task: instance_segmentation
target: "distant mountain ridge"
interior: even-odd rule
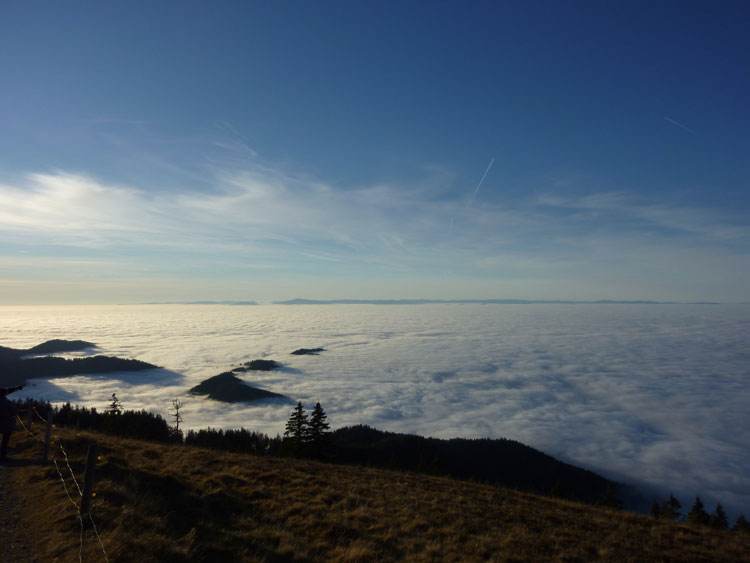
[[[372,300],[358,299],[313,300],[311,299],[296,298],[289,300],[272,302],[276,305],[320,305],[343,304],[402,305],[439,304],[443,303],[448,304],[643,304],[656,305],[679,304],[707,304],[714,305],[720,303],[707,301],[697,302],[652,301],[646,300],[605,300],[587,301],[565,300],[534,300],[512,299],[456,299],[444,300],[422,299],[400,299],[390,300],[378,299]]]
[[[250,300],[236,301],[231,300],[215,301],[199,300],[201,301],[183,301],[161,302],[149,302],[144,304],[149,305],[217,305],[240,306],[256,306],[259,304],[255,301]]]
[[[712,301],[667,301],[645,300],[554,300],[532,299],[398,299],[342,299],[320,300],[300,298],[273,301],[269,304],[278,305],[325,305],[342,304],[401,305],[442,304],[636,304],[659,305],[717,305],[721,303]],[[224,300],[218,301],[204,300],[196,301],[158,301],[143,303],[147,305],[215,305],[238,306],[260,306],[259,302],[252,300]]]

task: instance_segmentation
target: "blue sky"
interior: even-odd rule
[[[0,11],[0,303],[140,302],[153,300],[329,298],[461,298],[634,299],[750,301],[750,183],[748,125],[750,8],[745,2],[317,2],[8,3]]]

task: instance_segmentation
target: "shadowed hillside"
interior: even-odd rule
[[[227,372],[211,377],[203,381],[189,390],[189,394],[200,395],[206,395],[210,398],[218,401],[229,402],[242,402],[276,398],[279,399],[287,399],[283,395],[250,386],[241,380],[231,372]]]
[[[53,339],[27,349],[17,349],[0,346],[0,361],[4,361],[18,359],[25,355],[36,354],[45,354],[78,351],[88,348],[95,347],[94,343],[80,340],[69,340]]]
[[[77,351],[95,347],[93,343],[81,340],[71,340],[53,339],[40,344],[26,350],[24,354],[49,354],[53,353]]]
[[[85,430],[102,431],[124,437],[185,444],[219,450],[266,455],[304,457],[340,464],[353,464],[430,474],[494,484],[520,490],[579,500],[593,504],[602,501],[609,491],[616,492],[618,485],[593,472],[567,464],[522,443],[506,439],[457,439],[445,440],[382,431],[366,426],[346,427],[322,434],[318,443],[308,439],[294,448],[288,438],[274,437],[244,429],[214,429],[188,430],[184,436],[159,415],[145,411],[124,410],[115,417],[109,412],[66,404],[56,408],[48,403],[31,400],[31,406],[45,418],[51,411],[57,424]],[[248,386],[228,372],[207,380],[217,382],[214,391],[225,394],[230,399],[250,393],[249,397],[286,399],[282,396]],[[15,404],[23,411],[27,408],[26,403],[20,401]],[[228,387],[222,388],[222,380],[229,380]]]
[[[35,440],[20,432],[13,439],[17,459],[1,473],[4,490],[18,506],[23,505],[18,526],[28,528],[36,540],[27,553],[43,561],[77,561],[82,538],[83,561],[103,560],[102,546],[111,562],[284,561],[750,561],[750,538],[733,532],[721,532],[554,499],[539,497],[493,486],[380,469],[333,465],[307,460],[244,455],[173,445],[165,445],[59,428],[53,438],[65,447],[73,472],[81,478],[87,445],[95,441],[100,447],[92,514],[102,545],[87,521],[81,535],[79,521],[53,464],[42,468],[35,462],[41,451]],[[63,458],[58,462],[71,487],[71,481]]]
[[[0,361],[0,385],[5,386],[24,384],[26,380],[34,378],[43,378],[61,377],[84,374],[103,373],[121,371],[135,371],[158,368],[156,366],[136,359],[123,359],[105,356],[94,356],[83,358],[67,359],[55,357],[45,357],[22,360],[14,360]]]
[[[124,359],[106,356],[96,356],[70,359],[48,356],[23,359],[23,356],[34,354],[45,354],[75,351],[96,346],[92,343],[83,341],[52,340],[28,349],[16,349],[4,347],[0,347],[0,385],[5,387],[24,384],[28,379],[39,378],[63,377],[82,374],[102,373],[122,371],[135,371],[149,369],[154,369],[158,367],[143,361],[132,359]]]
[[[464,439],[458,438],[446,440],[381,431],[367,426],[355,426],[338,429],[331,434],[337,461],[406,470],[410,470],[498,484],[508,487],[545,494],[553,494],[593,503],[603,498],[611,482],[593,472],[564,463],[527,445],[508,439]]]

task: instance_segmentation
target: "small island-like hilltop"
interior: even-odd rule
[[[0,387],[9,387],[23,385],[30,379],[62,377],[84,374],[102,373],[154,369],[159,367],[149,363],[133,359],[125,359],[101,355],[70,359],[46,355],[56,353],[80,351],[97,346],[93,343],[81,340],[69,340],[53,339],[27,349],[17,349],[0,346]]]

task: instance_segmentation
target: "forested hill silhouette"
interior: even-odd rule
[[[319,347],[317,348],[300,348],[290,353],[293,355],[317,355],[321,352],[325,351],[324,348]]]
[[[303,449],[296,452],[283,448],[286,438],[270,436],[243,428],[226,430],[211,428],[190,431],[184,436],[159,415],[144,411],[126,411],[119,415],[67,404],[57,408],[44,401],[33,401],[34,407],[44,416],[54,410],[56,424],[91,429],[144,440],[177,443],[211,449],[250,453],[255,455],[309,457],[338,464],[359,465],[430,474],[486,483],[548,496],[557,496],[597,504],[607,497],[608,491],[616,490],[616,484],[593,472],[560,461],[531,447],[510,439],[439,439],[389,432],[362,425],[346,427],[325,433],[325,445],[320,449]],[[272,395],[279,399],[284,397],[244,385],[250,390]],[[232,376],[231,371],[216,377]]]
[[[93,348],[97,346],[91,342],[80,340],[72,340],[54,339],[42,343],[26,350],[24,354],[47,354],[63,352],[79,351],[88,348]]]
[[[245,383],[231,372],[224,372],[224,373],[211,377],[203,381],[198,385],[190,389],[189,393],[195,395],[205,395],[214,400],[226,402],[242,402],[255,401],[263,399],[288,399],[283,395],[279,394],[251,386]]]
[[[505,487],[544,494],[553,494],[590,503],[600,501],[614,483],[595,473],[560,461],[531,447],[510,439],[439,439],[382,431],[365,425],[338,428],[331,435],[337,462],[431,473],[501,485]]]
[[[235,367],[230,371],[234,372],[263,371],[270,371],[282,367],[281,364],[274,360],[260,359],[256,359],[245,363],[239,366]]]
[[[16,349],[5,347],[0,347],[0,387],[7,387],[25,384],[28,379],[47,377],[63,377],[81,374],[102,373],[121,371],[135,371],[159,367],[142,361],[131,359],[124,359],[106,356],[98,356],[70,359],[48,356],[24,359],[26,355],[77,351],[96,346],[92,343],[79,340],[72,341],[62,340],[51,340],[28,349]]]
[[[23,355],[44,354],[78,351],[88,348],[92,348],[97,346],[93,343],[81,340],[71,340],[53,339],[27,349],[17,349],[0,346],[0,360],[15,359],[20,359]]]

